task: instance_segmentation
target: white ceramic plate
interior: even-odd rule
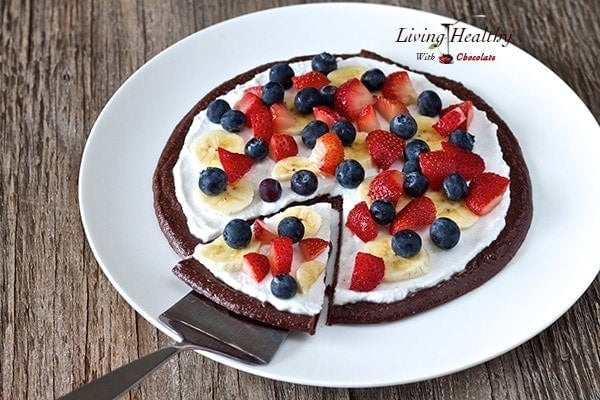
[[[110,99],[94,125],[83,156],[80,175],[80,199],[82,218],[88,239],[101,268],[121,295],[144,317],[167,334],[174,336],[156,317],[190,289],[171,274],[170,269],[178,260],[158,228],[152,204],[151,177],[158,157],[172,129],[192,105],[210,89],[233,76],[265,62],[324,51],[354,53],[365,47],[415,68],[460,80],[490,103],[518,136],[533,180],[535,214],[530,233],[515,259],[498,275],[478,289],[441,307],[402,321],[370,326],[321,326],[316,336],[292,335],[268,366],[252,367],[212,355],[206,356],[249,373],[286,381],[320,386],[365,387],[406,383],[444,375],[491,359],[521,344],[551,324],[571,306],[590,284],[600,268],[600,247],[591,239],[600,222],[596,203],[600,195],[598,185],[589,185],[589,177],[600,175],[600,165],[595,161],[600,147],[600,129],[590,112],[566,84],[539,62],[516,47],[493,44],[453,44],[451,51],[485,52],[497,54],[494,62],[457,62],[451,65],[416,60],[416,52],[427,51],[428,43],[396,43],[400,28],[441,32],[439,23],[453,21],[433,14],[403,8],[360,4],[318,4],[274,9],[239,17],[207,28],[169,47],[133,74]],[[302,28],[302,21],[310,21],[310,29]]]

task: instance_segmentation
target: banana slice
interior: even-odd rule
[[[415,278],[423,275],[429,271],[429,254],[423,247],[417,255],[410,258],[404,258],[396,255],[391,247],[391,235],[381,235],[377,240],[369,242],[365,245],[365,251],[376,256],[380,257],[384,260],[385,266],[384,282],[396,282]]]
[[[226,244],[222,236],[220,236],[212,242],[207,244],[201,244],[197,245],[194,251],[194,257],[204,264],[214,266],[225,271],[233,272],[241,270],[242,266],[242,258],[246,253],[255,252],[259,249],[260,243],[256,241],[251,241],[244,249],[233,249]]]
[[[374,176],[370,176],[372,177],[366,177],[363,181],[357,188],[357,190],[361,200],[366,201],[368,206],[369,204],[370,206],[371,200],[368,195],[369,189],[371,183],[374,178]]]
[[[311,160],[306,157],[298,156],[293,156],[291,157],[285,158],[279,161],[275,164],[271,173],[271,177],[275,179],[282,180],[290,180],[293,174],[299,170],[305,169],[313,172],[318,176],[320,175],[320,171],[317,165],[312,162]]]
[[[215,196],[208,196],[199,190],[196,192],[198,195],[198,200],[201,204],[214,211],[223,214],[231,215],[240,211],[247,207],[252,203],[254,195],[254,190],[247,178],[242,178],[234,184],[228,184],[225,191]]]
[[[313,114],[307,115],[303,115],[295,111],[293,111],[293,112],[295,119],[295,124],[291,127],[286,130],[286,133],[289,133],[293,135],[300,135],[303,129],[307,124],[313,120],[315,118],[311,115]]]
[[[461,229],[465,229],[474,225],[479,218],[469,210],[464,203],[464,201],[455,201],[449,200],[442,192],[427,191],[425,195],[430,198],[434,202],[436,209],[436,214],[437,218],[444,217],[449,218],[456,222]]]
[[[441,142],[443,141],[443,137],[431,126],[437,122],[436,119],[426,116],[416,115],[415,118],[418,128],[415,138],[421,139],[427,143],[432,151],[441,149]]]
[[[367,168],[371,168],[375,166],[374,165],[371,157],[367,150],[366,143],[366,139],[367,133],[363,132],[357,132],[355,140],[350,147],[344,147],[345,159],[353,159],[357,161]]]
[[[283,218],[291,216],[297,217],[303,224],[305,229],[304,238],[314,237],[317,233],[322,223],[322,216],[317,212],[306,206],[294,206],[273,217],[273,225],[277,227],[279,223]]]
[[[319,276],[322,274],[325,269],[325,264],[319,261],[313,260],[301,264],[296,272],[296,279],[298,286],[299,292],[303,294],[307,293],[310,289]]]
[[[221,165],[217,151],[218,147],[222,147],[232,152],[239,153],[244,153],[244,141],[242,137],[234,133],[227,132],[222,130],[213,130],[205,133],[196,139],[194,141],[191,145],[191,152],[202,165],[206,167],[221,167]]]
[[[347,67],[342,67],[334,70],[330,72],[327,76],[331,83],[329,84],[339,87],[343,83],[348,80],[352,78],[356,78],[360,79],[363,73],[367,71],[367,67],[357,66],[349,66]]]

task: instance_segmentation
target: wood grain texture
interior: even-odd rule
[[[146,61],[176,41],[200,29],[232,17],[270,7],[298,3],[279,1],[162,1],[158,0],[114,1],[66,1],[0,0],[0,399],[52,399],[127,362],[167,344],[170,340],[134,312],[112,287],[99,268],[86,242],[80,220],[77,199],[77,177],[81,154],[90,128],[107,100],[122,82]],[[183,354],[166,365],[125,398],[132,399],[336,399],[356,400],[401,399],[600,399],[600,281],[598,277],[572,309],[542,333],[513,350],[486,363],[449,376],[408,385],[367,389],[327,389],[277,382],[234,370],[192,353]],[[448,16],[484,13],[488,19],[512,32],[514,43],[544,63],[573,88],[598,119],[600,115],[600,70],[599,66],[600,8],[597,0],[532,1],[408,0],[380,2],[417,8]]]

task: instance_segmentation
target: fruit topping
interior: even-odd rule
[[[313,260],[323,252],[327,248],[328,248],[330,243],[326,240],[321,238],[308,238],[302,239],[299,243],[299,247],[305,261]]]
[[[225,172],[221,169],[216,167],[208,167],[200,173],[199,183],[199,187],[201,191],[205,194],[209,196],[214,196],[219,194],[224,191],[227,185],[227,176]]]
[[[240,249],[246,247],[250,242],[252,238],[252,231],[249,223],[244,220],[240,219],[233,219],[228,222],[223,231],[223,238],[226,244],[230,247],[234,249]]]
[[[420,154],[419,158],[419,162],[422,173],[429,180],[429,188],[436,191],[441,189],[442,183],[445,177],[450,174],[456,172],[456,168],[453,157],[445,151],[442,150],[438,150]]]
[[[275,275],[271,282],[271,293],[276,297],[282,299],[289,299],[295,296],[297,292],[297,283],[295,279],[291,275],[283,274]]]
[[[313,108],[314,116],[316,120],[324,122],[328,127],[332,126],[336,122],[344,119],[345,118],[333,109],[327,106],[318,106]]]
[[[403,189],[404,193],[411,197],[418,197],[424,194],[427,190],[429,186],[429,182],[425,176],[420,172],[419,170],[407,173],[404,176]]]
[[[337,87],[333,85],[327,85],[320,88],[320,91],[323,105],[332,109],[334,108],[334,97],[336,90],[337,92]],[[316,118],[316,113],[314,109],[313,112],[315,112],[315,116]]]
[[[490,212],[501,200],[509,185],[509,179],[492,172],[485,172],[475,177],[470,183],[467,195],[465,199],[465,203],[471,212],[477,215],[481,216]]]
[[[244,154],[236,153],[231,152],[223,148],[220,147],[216,150],[218,151],[219,159],[227,176],[228,183],[235,183],[249,171],[254,162],[254,158]]]
[[[403,153],[405,161],[413,160],[417,159],[420,154],[426,152],[430,151],[429,145],[424,141],[420,139],[414,139],[407,142]]]
[[[230,151],[240,153],[244,151],[244,140],[240,135],[222,130],[211,130],[201,135],[192,142],[190,150],[201,165],[215,167],[221,167],[217,150],[220,147],[224,148]]]
[[[268,82],[263,88],[261,96],[261,99],[265,106],[269,106],[273,104],[283,102],[284,98],[284,90],[283,86],[279,83],[275,82]]]
[[[293,206],[284,211],[278,215],[277,222],[284,218],[288,216],[294,216],[300,220],[303,224],[305,228],[305,235],[307,238],[316,236],[322,224],[322,216],[317,212],[312,209],[308,206]]]
[[[301,133],[301,137],[303,142],[307,147],[311,149],[315,147],[316,142],[317,138],[318,138],[330,131],[328,125],[320,120],[310,121],[302,130]]]
[[[474,114],[473,107],[473,103],[470,101],[465,101],[460,103],[452,105],[441,110],[440,113],[440,117],[443,117],[447,113],[451,111],[456,108],[460,108],[466,117],[466,121],[461,124],[458,128],[462,130],[467,130],[469,125],[471,122]]]
[[[446,195],[440,192],[430,192],[426,195],[431,198],[435,204],[436,210],[436,214],[437,218],[444,217],[454,220],[461,229],[465,229],[469,228],[475,224],[479,217],[470,211],[466,206],[463,201],[454,201],[447,198]]]
[[[378,231],[377,226],[371,215],[370,211],[365,201],[355,204],[355,207],[349,212],[346,223],[345,225],[364,242],[370,241],[376,238]]]
[[[272,82],[276,82],[281,84],[284,89],[288,89],[292,87],[293,83],[291,78],[294,76],[294,72],[292,68],[286,63],[281,62],[273,65],[269,72],[269,80]]]
[[[221,214],[232,215],[246,208],[253,202],[254,194],[254,187],[249,182],[247,178],[241,178],[240,180],[232,184],[228,184],[223,192],[216,195],[210,196],[205,195],[202,191],[199,191],[199,200],[202,204],[203,207]]]
[[[356,78],[352,78],[339,86],[335,94],[334,99],[335,109],[343,116],[347,119],[354,121],[366,106],[375,102],[375,99],[366,87],[362,84],[360,80]]]
[[[374,68],[367,71],[362,74],[361,78],[361,82],[371,91],[376,91],[381,89],[386,81],[386,77],[384,73],[378,68]]]
[[[337,62],[334,56],[326,52],[322,53],[314,56],[311,62],[311,66],[313,71],[317,71],[326,75],[337,68]]]
[[[373,201],[381,199],[389,200],[395,207],[403,191],[403,174],[397,170],[388,170],[378,173],[371,182],[368,192],[368,197]]]
[[[269,108],[268,108],[261,103],[255,105],[250,109],[249,109],[246,115],[250,125],[253,131],[253,135],[262,139],[269,143],[274,130],[273,127],[273,119]]]
[[[270,265],[268,257],[262,254],[254,252],[251,252],[244,255],[242,263],[242,269],[244,272],[258,283],[259,283],[263,280],[270,270]]]
[[[456,166],[456,170],[465,180],[469,181],[484,172],[485,168],[485,163],[482,157],[477,154],[459,147],[448,142],[442,142],[442,149],[451,156]]]
[[[370,207],[370,212],[373,219],[377,224],[382,225],[388,225],[394,220],[396,212],[394,204],[388,200],[384,199],[379,199],[374,201],[373,201]]]
[[[330,127],[330,131],[336,133],[339,138],[344,146],[350,146],[354,141],[356,137],[356,129],[352,123],[346,120],[341,120],[336,122]]]
[[[305,231],[304,225],[302,223],[297,217],[289,216],[284,218],[279,222],[277,230],[280,237],[289,237],[293,243],[297,243],[303,238]]]
[[[431,117],[437,116],[440,112],[442,108],[442,102],[439,96],[436,92],[429,90],[425,90],[418,95],[417,102],[418,108],[420,114]]]
[[[403,166],[402,171],[405,175],[410,173],[413,172],[421,172],[420,166],[418,158],[417,159],[409,160],[405,162]]]
[[[458,173],[453,173],[446,177],[443,181],[442,186],[443,191],[447,198],[451,200],[456,201],[463,199],[466,195],[468,190],[467,183],[463,177]]]
[[[391,246],[392,237],[383,233],[380,238],[365,245],[365,251],[384,260],[385,270],[383,282],[397,282],[403,280],[411,279],[425,274],[429,269],[429,255],[424,248],[414,256],[410,258],[399,257],[393,250]]]
[[[258,105],[263,105],[260,97],[253,93],[248,91],[246,91],[240,100],[234,105],[233,109],[240,111],[245,114],[251,109]]]
[[[436,208],[434,202],[429,198],[425,196],[421,196],[412,200],[399,211],[396,216],[390,227],[390,234],[394,235],[396,233],[404,229],[419,230],[428,226],[436,219]]]
[[[270,243],[270,252],[269,252],[271,264],[271,273],[275,276],[279,274],[289,274],[291,267],[293,256],[293,242],[289,237],[281,236],[273,239]]]
[[[299,90],[304,88],[309,87],[320,89],[324,86],[329,84],[330,82],[326,75],[320,72],[315,71],[311,71],[307,73],[299,76],[297,76],[292,78],[293,84],[295,88]]]
[[[278,236],[272,232],[267,228],[263,220],[256,219],[252,225],[252,231],[254,239],[262,244],[269,244],[272,240]]]
[[[413,104],[417,98],[417,93],[413,88],[408,75],[407,71],[398,71],[392,73],[387,77],[382,89],[383,96],[392,99],[400,101],[405,105]]]
[[[245,114],[241,111],[237,110],[227,110],[222,116],[220,121],[221,125],[226,131],[233,132],[238,132],[242,130],[246,123],[246,118]]]
[[[358,252],[355,258],[355,262],[350,285],[350,290],[366,292],[372,290],[379,285],[383,278],[385,273],[385,265],[383,259],[379,257],[366,253]]]
[[[422,242],[420,237],[414,230],[408,229],[403,229],[393,234],[391,241],[391,247],[395,254],[401,257],[405,258],[409,258],[414,256],[420,252],[422,246]]]
[[[254,137],[249,140],[246,144],[244,149],[244,153],[249,156],[256,160],[262,160],[266,158],[269,150],[267,142],[260,138]]]
[[[296,142],[292,136],[285,134],[278,133],[272,135],[269,144],[269,155],[273,160],[278,161],[285,158],[289,157],[294,156],[298,153],[298,147]]]
[[[318,186],[318,180],[314,172],[307,170],[303,169],[295,172],[291,177],[290,182],[291,190],[295,193],[305,196],[309,196],[315,192]]]
[[[280,180],[285,180],[289,181],[295,173],[301,170],[307,170],[311,171],[316,174],[320,174],[318,167],[312,161],[306,157],[298,156],[292,156],[279,161],[273,166],[271,173],[271,177]]]
[[[409,139],[413,137],[417,131],[418,128],[415,119],[409,114],[401,114],[394,116],[390,122],[390,132],[403,139]]]
[[[438,133],[444,137],[448,137],[451,133],[458,129],[462,126],[467,123],[467,117],[463,111],[460,107],[456,107],[441,116],[439,120],[432,126]]]
[[[334,175],[337,167],[344,159],[344,150],[343,145],[339,137],[336,133],[330,132],[318,138],[317,138],[315,146],[312,151],[310,158],[319,168],[323,172],[330,175]]]
[[[359,130],[364,132],[368,132],[379,129],[380,127],[379,121],[374,108],[373,105],[367,105],[359,114],[357,118],[357,126]]]
[[[308,292],[318,277],[322,274],[325,269],[325,264],[319,261],[309,261],[301,264],[296,272],[296,279],[299,293],[304,294]]]
[[[336,168],[335,175],[338,182],[342,187],[347,188],[355,188],[359,186],[363,181],[365,176],[365,172],[363,166],[357,161],[352,159],[348,159],[341,162]]]
[[[220,121],[223,114],[231,109],[230,105],[224,100],[220,99],[216,99],[209,104],[207,108],[207,117],[211,123],[212,122],[216,124],[220,124]]]
[[[282,188],[280,182],[275,179],[269,178],[265,178],[260,182],[259,187],[259,194],[261,199],[266,202],[274,202],[278,200],[281,196],[282,192]]]
[[[367,149],[373,161],[380,169],[387,170],[403,153],[405,144],[404,140],[393,134],[384,130],[376,130],[368,133],[366,140]]]
[[[374,105],[375,109],[383,116],[386,121],[391,121],[394,116],[401,114],[409,114],[409,111],[403,103],[398,100],[391,99],[383,97],[377,97],[376,101]]]
[[[433,243],[438,247],[446,250],[451,249],[456,246],[460,238],[460,227],[452,220],[446,217],[442,217],[434,220],[430,227],[430,237]]]
[[[270,106],[269,109],[271,113],[273,130],[276,132],[281,132],[286,130],[292,127],[296,124],[296,118],[291,111],[287,109],[286,105],[283,103],[275,103]]]
[[[449,142],[468,151],[472,151],[474,146],[475,138],[472,134],[464,130],[459,129],[451,133],[449,137]]]
[[[309,114],[313,112],[313,107],[317,106],[322,105],[322,99],[320,91],[318,89],[311,87],[307,87],[298,91],[294,99],[294,104],[297,111],[302,114]]]

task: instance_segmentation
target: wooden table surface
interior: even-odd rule
[[[127,362],[167,344],[171,341],[130,308],[103,275],[89,248],[82,229],[77,200],[77,179],[80,159],[89,130],[108,99],[129,75],[160,51],[189,34],[229,18],[288,2],[282,1],[171,1],[149,0],[127,1],[64,1],[0,0],[0,152],[0,399],[53,399]],[[600,399],[600,279],[596,278],[591,287],[565,315],[536,337],[508,353],[486,363],[449,376],[407,385],[359,390],[317,388],[264,379],[219,364],[192,352],[168,363],[127,396],[134,399],[393,399]],[[533,1],[409,0],[383,2],[417,8],[448,16],[481,13],[513,33],[513,42],[551,68],[581,97],[597,119],[600,115],[599,21],[600,7],[598,0]],[[556,118],[570,118],[557,112]]]

